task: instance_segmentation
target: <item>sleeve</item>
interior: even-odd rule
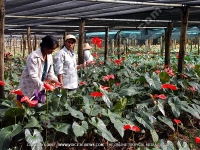
[[[44,89],[43,83],[39,77],[38,75],[39,73],[39,66],[38,66],[39,64],[37,59],[39,58],[35,58],[30,56],[31,57],[28,57],[27,61],[27,65],[28,73],[33,82],[38,88],[39,91],[40,89],[40,91]]]
[[[57,75],[62,74],[64,73],[63,69],[64,59],[64,55],[61,50],[55,55],[54,60],[54,66],[55,72]]]
[[[49,68],[47,74],[48,72],[47,76],[48,74],[48,79],[53,80],[58,80],[54,72],[53,59],[51,54],[49,57],[49,60],[48,60],[50,64]]]

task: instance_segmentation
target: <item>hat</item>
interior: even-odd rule
[[[84,43],[83,46],[83,50],[87,50],[93,48],[88,44],[90,43]]]
[[[76,37],[73,35],[70,34],[66,36],[65,40],[72,39],[74,39],[76,43]]]

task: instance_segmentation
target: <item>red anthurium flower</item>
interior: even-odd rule
[[[83,81],[78,84],[84,85],[87,83],[84,81]]]
[[[193,87],[188,86],[189,89],[193,92],[197,91],[196,90],[195,87],[191,86]]]
[[[122,56],[121,61],[124,61],[125,59],[125,57],[123,57]]]
[[[96,46],[100,48],[102,47],[101,42],[102,44],[102,39],[98,38],[99,37],[95,37],[93,38],[92,39],[92,44],[98,45]]]
[[[34,107],[38,104],[38,100],[34,100],[30,101],[27,101],[30,107]]]
[[[95,53],[92,55],[96,58],[98,58],[98,57],[97,53]]]
[[[38,100],[30,100],[29,97],[25,96],[23,97],[22,97],[20,101],[23,102],[27,102],[31,108],[32,107],[33,107],[37,105],[38,104]]]
[[[94,61],[90,61],[89,64],[93,65],[97,62]]]
[[[116,82],[115,85],[117,86],[121,86],[119,85],[121,84]]]
[[[124,125],[123,129],[124,127],[124,130],[130,130],[131,129],[131,125],[129,124],[125,124],[127,125]]]
[[[132,126],[131,129],[132,130],[136,132],[140,132],[140,129],[136,126]]]
[[[163,94],[157,95],[159,94],[155,94],[154,97],[155,98],[157,98],[165,100],[167,97]]]
[[[184,78],[188,78],[187,75],[183,74],[181,74]]]
[[[102,97],[104,95],[100,92],[93,92],[89,95],[95,98],[96,97]]]
[[[182,122],[180,120],[176,119],[172,120],[177,124],[180,124]]]
[[[115,62],[116,65],[121,65],[122,63],[122,61],[118,59],[113,61]]]
[[[158,74],[160,74],[160,70],[158,70],[154,71]]]
[[[115,78],[113,74],[110,74],[109,77],[113,79]]]
[[[110,76],[108,75],[106,76],[104,76],[104,80],[109,81],[110,80]]]
[[[55,88],[51,85],[47,83],[44,83],[44,86],[46,90],[53,91]]]
[[[20,101],[21,102],[25,102],[29,100],[29,97],[27,96],[23,96]]]
[[[162,87],[163,89],[167,89],[168,88],[172,90],[178,90],[176,86],[175,85],[167,84],[163,84]]]
[[[101,86],[102,89],[105,90],[109,89],[111,87]]]
[[[195,140],[196,144],[200,144],[200,137],[195,137]]]
[[[4,82],[0,80],[0,85],[5,86],[5,83]]]
[[[23,95],[22,91],[19,89],[15,90],[13,90],[9,93],[13,93],[19,95]]]

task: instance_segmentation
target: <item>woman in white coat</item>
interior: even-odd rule
[[[40,48],[39,48],[28,55],[26,62],[26,65],[22,73],[20,80],[19,89],[22,91],[23,95],[23,96],[27,96],[30,98],[37,92],[43,91],[43,94],[45,94],[44,89],[43,81],[47,80],[47,79],[55,83],[58,83],[59,85],[59,82],[55,74],[54,73],[52,53],[59,45],[57,40],[52,36],[49,35],[42,38],[42,42],[40,44]],[[34,98],[40,101],[40,97],[37,99],[39,97],[35,98]],[[18,100],[20,100],[20,97],[18,97]],[[41,100],[43,102],[46,100],[44,99],[45,100]]]

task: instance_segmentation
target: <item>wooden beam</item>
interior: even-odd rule
[[[170,53],[171,41],[172,31],[173,23],[169,22],[171,23],[168,23],[168,27],[166,31],[165,42],[165,66],[170,66]]]
[[[28,50],[28,54],[30,54],[32,50],[31,49],[31,38],[30,27],[27,27],[27,36]]]
[[[108,58],[108,50],[109,36],[109,29],[107,26],[105,29],[105,45],[104,58],[104,65],[106,65]]]
[[[83,19],[81,19],[79,30],[79,34],[78,47],[78,63],[79,65],[84,63],[84,59],[83,48],[84,36],[84,32],[85,20]]]
[[[178,61],[178,65],[179,79],[181,76],[182,71],[183,73],[184,64],[184,60],[186,48],[186,34],[188,33],[186,33],[188,25],[189,12],[189,8],[188,7],[184,7],[182,8],[181,9],[181,30],[180,41],[179,56]]]
[[[25,58],[26,45],[25,35],[23,33],[22,37],[23,45],[23,58]]]
[[[0,80],[3,81],[4,81],[4,31],[5,15],[5,9],[4,0],[0,0]],[[0,85],[0,99],[4,99],[5,98],[4,91],[4,86]]]

